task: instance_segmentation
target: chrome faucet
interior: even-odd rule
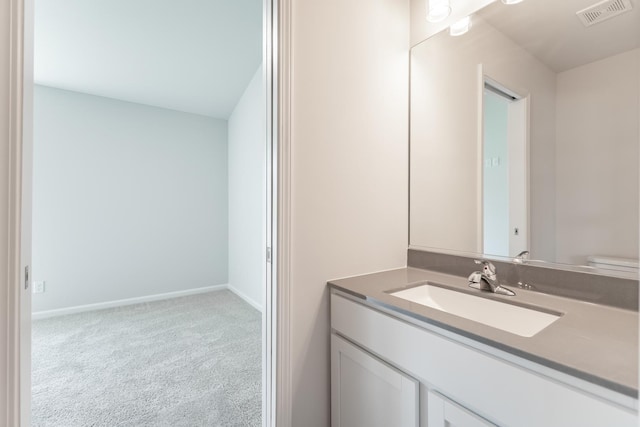
[[[474,260],[475,264],[483,265],[482,271],[474,271],[469,277],[469,286],[473,288],[498,294],[510,296],[515,296],[516,293],[498,284],[496,268],[489,260]]]

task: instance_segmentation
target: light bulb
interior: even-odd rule
[[[449,0],[428,0],[428,9],[427,20],[434,23],[443,21],[445,19],[451,14],[451,8]]]
[[[471,22],[470,15],[464,18],[451,25],[449,31],[451,36],[459,36],[467,33],[471,26]]]

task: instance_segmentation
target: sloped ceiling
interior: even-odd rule
[[[38,84],[219,118],[228,118],[262,60],[262,0],[35,0],[35,80]]]
[[[516,5],[506,6],[498,1],[477,13],[493,26],[529,51],[556,72],[560,72],[616,54],[640,47],[640,0],[631,0],[633,10],[589,27],[585,27],[576,16],[576,12],[598,3],[601,0],[528,0]]]

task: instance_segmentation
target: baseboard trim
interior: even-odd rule
[[[227,289],[242,299],[257,310],[262,313],[263,309],[262,305],[247,296],[247,295],[236,288],[229,284],[228,286],[227,284]]]
[[[32,319],[37,320],[65,315],[116,307],[131,305],[148,302],[157,301],[198,294],[229,289],[227,284],[216,285],[186,290],[165,293],[112,301],[83,305],[59,309],[42,311],[32,313]]]

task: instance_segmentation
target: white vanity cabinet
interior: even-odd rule
[[[430,427],[491,427],[495,426],[477,415],[463,408],[441,395],[433,391],[428,391],[428,396],[427,425]]]
[[[336,335],[331,336],[332,389],[332,426],[337,427],[418,427],[419,415],[419,382],[389,366],[368,353]]]
[[[464,427],[508,426],[517,427],[638,427],[637,401],[592,384],[585,384],[585,390],[575,386],[583,381],[569,384],[562,379],[568,376],[561,373],[545,375],[514,362],[515,356],[506,361],[497,350],[495,354],[467,345],[468,341],[456,339],[457,335],[428,325],[423,327],[374,307],[334,292],[331,296],[332,356],[332,427],[389,426]],[[633,401],[630,405],[619,403]]]

